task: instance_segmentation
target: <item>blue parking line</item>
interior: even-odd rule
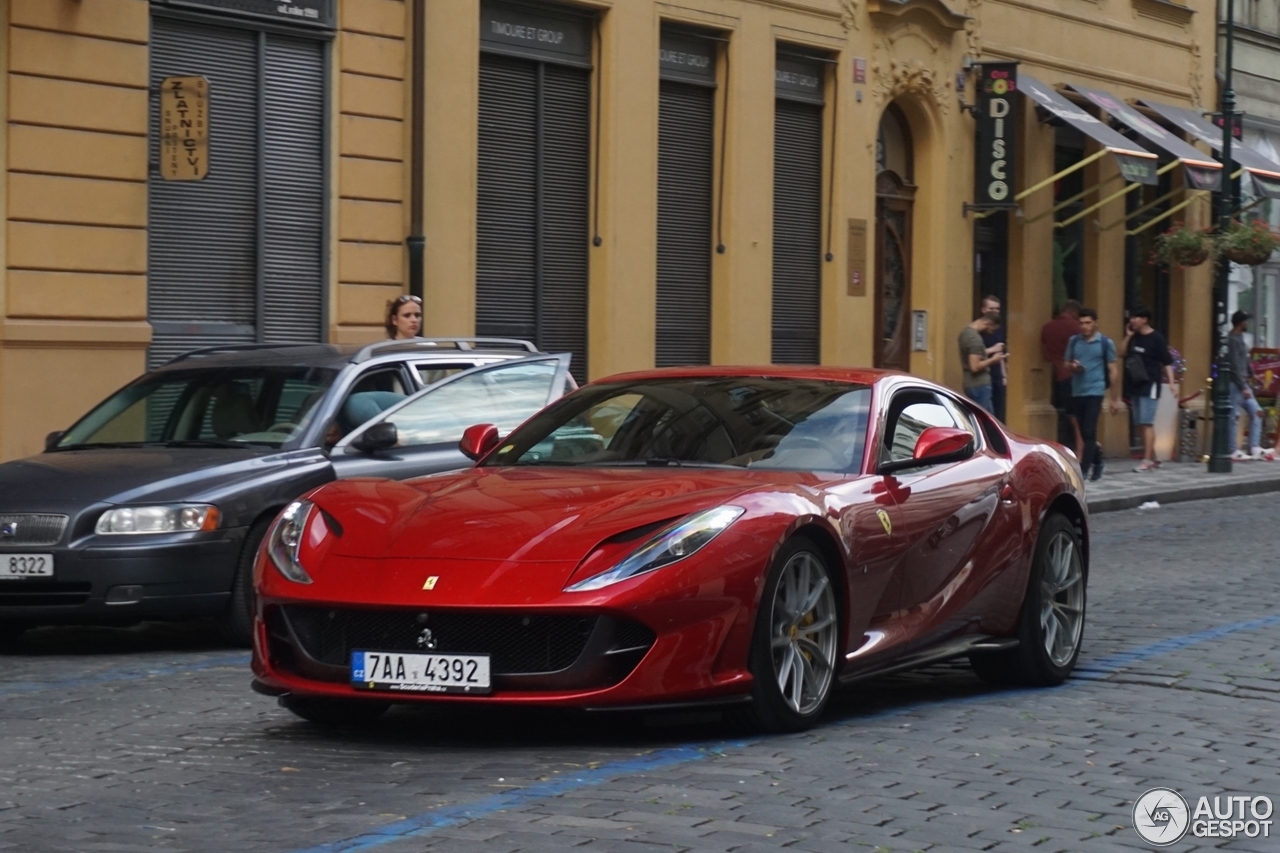
[[[250,655],[246,652],[217,657],[194,663],[145,668],[134,667],[110,670],[93,675],[73,677],[54,681],[34,682],[14,682],[0,685],[0,698],[53,690],[70,689],[119,682],[134,681],[174,675],[180,675],[209,669],[249,665]]]
[[[466,803],[438,808],[378,828],[355,837],[292,851],[296,853],[355,853],[398,841],[430,835],[438,830],[471,822],[501,811],[556,797],[568,792],[597,786],[616,779],[702,760],[732,748],[741,748],[763,740],[764,736],[733,742],[714,742],[701,745],[662,749],[637,758],[608,764],[568,777],[536,783],[513,791],[491,795]],[[1096,680],[1130,665],[1203,642],[1222,638],[1237,633],[1280,624],[1280,613],[1167,639],[1103,658],[1073,675],[1073,680]],[[846,724],[857,725],[874,719],[898,716],[943,704],[936,701],[928,701],[858,716]],[[953,701],[947,704],[975,704],[995,696],[1007,697],[1013,694],[1042,692],[1038,687],[982,694]]]
[[[515,790],[486,796],[472,802],[443,807],[386,825],[356,837],[307,848],[305,853],[353,853],[374,848],[391,842],[428,835],[439,829],[461,825],[499,811],[518,808],[536,801],[595,786],[622,776],[636,775],[701,760],[729,748],[746,746],[748,741],[731,743],[725,742],[699,747],[679,747],[661,750],[629,760],[612,763]]]

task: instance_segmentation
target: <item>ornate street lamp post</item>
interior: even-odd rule
[[[1232,416],[1229,393],[1231,368],[1226,352],[1225,338],[1223,332],[1227,317],[1226,313],[1230,271],[1230,262],[1224,255],[1218,258],[1213,294],[1212,329],[1212,343],[1216,368],[1212,386],[1212,400],[1214,419],[1212,451],[1207,470],[1213,473],[1230,473],[1233,468],[1228,447]],[[1232,178],[1233,168],[1231,157],[1235,119],[1235,97],[1233,89],[1234,0],[1227,0],[1224,57],[1224,79],[1221,94],[1221,113],[1223,122],[1222,161],[1222,182],[1216,196],[1219,233],[1224,233],[1229,228],[1232,215],[1239,207],[1237,184]]]

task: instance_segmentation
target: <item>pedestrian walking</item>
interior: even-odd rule
[[[1143,461],[1133,470],[1147,473],[1158,466],[1154,446],[1154,420],[1162,384],[1168,384],[1171,393],[1178,394],[1172,366],[1173,360],[1164,336],[1151,326],[1151,311],[1143,306],[1131,312],[1126,335],[1120,346],[1120,356],[1124,361],[1124,375],[1129,394],[1134,423],[1140,428],[1144,451]]]
[[[1075,416],[1072,389],[1073,371],[1066,366],[1064,358],[1067,344],[1071,337],[1080,332],[1079,315],[1081,304],[1075,300],[1067,300],[1056,317],[1043,325],[1041,331],[1042,356],[1052,365],[1051,401],[1058,414],[1058,441],[1065,446],[1076,447],[1081,443],[1079,428]]]
[[[419,336],[423,318],[421,298],[415,295],[405,294],[387,302],[387,313],[385,326],[389,339],[396,340],[410,339]]]
[[[992,410],[996,417],[1003,422],[1006,418],[1007,382],[1007,364],[1005,360],[991,364]],[[1004,352],[1007,360],[1008,352],[1002,317],[997,326],[992,331],[981,333],[987,355],[991,355],[997,352]],[[982,300],[980,314],[993,314],[1001,318],[1001,300],[993,295],[987,295]]]
[[[1229,448],[1233,460],[1241,461],[1274,458],[1274,449],[1264,450],[1261,446],[1261,433],[1263,413],[1250,386],[1250,380],[1253,375],[1248,346],[1243,336],[1252,314],[1238,310],[1231,317],[1232,329],[1227,338],[1228,362],[1230,370],[1230,400],[1232,413]],[[1249,419],[1248,434],[1249,452],[1238,448],[1238,418],[1242,410]]]
[[[1097,427],[1107,390],[1111,389],[1110,410],[1114,415],[1119,407],[1115,396],[1120,386],[1116,345],[1099,330],[1096,311],[1082,306],[1078,314],[1081,332],[1069,339],[1064,356],[1065,363],[1073,371],[1072,390],[1077,422],[1081,438],[1081,446],[1078,451],[1082,474],[1095,482],[1102,476],[1104,465],[1101,448],[1097,441]]]
[[[961,331],[958,339],[965,394],[993,415],[991,366],[1005,360],[1004,345],[999,343],[997,352],[988,353],[982,335],[993,330],[998,324],[999,314],[981,314]]]

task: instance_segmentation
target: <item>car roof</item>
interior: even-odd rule
[[[367,344],[278,344],[232,345],[195,350],[176,357],[157,369],[168,370],[213,367],[231,367],[248,366],[265,367],[280,366],[327,367],[339,369],[347,365],[389,358],[445,361],[482,355],[486,360],[516,358],[539,353],[538,348],[528,341],[496,338],[425,338],[399,341],[388,340]]]
[[[667,378],[767,377],[771,378],[814,379],[871,385],[883,378],[897,376],[910,376],[900,371],[878,369],[824,366],[780,365],[759,365],[755,366],[699,366],[662,368],[618,374],[594,380],[592,384],[626,381],[638,381]]]

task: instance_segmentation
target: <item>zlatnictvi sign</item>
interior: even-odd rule
[[[208,115],[209,85],[207,78],[196,76],[166,78],[161,82],[160,99],[160,172],[163,179],[173,181],[193,181],[205,178],[209,169],[209,119]]]
[[[1013,109],[1017,86],[1017,63],[1002,63],[984,63],[979,66],[976,109],[976,169],[975,208],[1013,208],[1016,143]]]

